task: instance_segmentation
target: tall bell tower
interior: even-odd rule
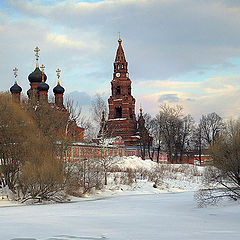
[[[133,146],[137,145],[138,138],[137,134],[137,123],[135,113],[135,100],[131,93],[131,81],[129,77],[128,68],[128,63],[126,60],[122,45],[122,41],[120,36],[118,42],[118,47],[114,64],[114,68],[113,79],[111,82],[111,87],[112,93],[108,100],[109,110],[109,114],[108,119],[106,124],[107,130],[109,137],[121,136],[124,141],[126,146]]]

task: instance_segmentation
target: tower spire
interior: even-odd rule
[[[121,37],[120,32],[118,32],[119,36],[118,42],[119,42],[120,45],[122,41]]]
[[[122,43],[122,39],[120,37],[120,31],[119,33],[119,37],[118,42],[119,44],[116,55],[115,62],[126,62],[125,56],[121,43]]]
[[[36,60],[36,68],[39,68],[38,62],[39,58],[39,52],[40,50],[37,46],[34,51],[35,52]]]

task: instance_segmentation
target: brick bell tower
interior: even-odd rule
[[[122,41],[119,36],[118,44],[119,43],[114,64],[114,68],[113,79],[111,82],[111,86],[112,94],[108,99],[109,109],[109,114],[108,119],[106,123],[107,135],[110,137],[121,136],[123,139],[126,146],[136,146],[138,143],[137,128],[137,123],[135,113],[135,100],[131,93],[131,80],[129,79],[128,66],[122,46]]]

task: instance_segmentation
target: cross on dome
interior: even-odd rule
[[[45,67],[42,63],[42,66],[40,67],[42,70],[42,82],[44,82],[44,71]]]
[[[60,85],[59,78],[60,78],[60,74],[61,70],[59,68],[55,71],[57,72],[58,81],[58,85]]]
[[[35,52],[36,60],[36,66],[38,69],[38,65],[39,53],[40,50],[37,46],[34,51]]]
[[[15,84],[17,84],[17,79],[16,79],[18,75],[17,74],[18,69],[16,67],[12,70],[14,71],[15,80]]]

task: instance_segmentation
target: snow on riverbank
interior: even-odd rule
[[[83,201],[91,199],[97,199],[105,197],[109,197],[115,195],[147,194],[156,194],[172,192],[177,192],[192,191],[200,189],[202,186],[201,180],[204,167],[185,164],[176,164],[172,165],[168,164],[158,164],[150,160],[143,160],[140,158],[134,156],[130,157],[123,157],[116,165],[117,170],[109,174],[108,185],[103,187],[101,190],[93,190],[82,198],[71,197],[73,201]],[[2,201],[0,196],[0,207],[15,206],[20,203],[6,200],[6,198]],[[158,183],[154,182],[157,178]],[[153,176],[157,174],[157,176]]]
[[[102,189],[98,191],[93,191],[86,196],[91,198],[98,197],[105,197],[114,195],[149,194],[155,194],[173,192],[177,192],[192,191],[199,190],[202,186],[202,176],[204,167],[197,166],[186,164],[158,164],[150,160],[143,160],[140,158],[134,156],[130,157],[124,157],[117,165],[117,171],[110,174],[109,178],[108,185]],[[155,178],[147,175],[156,172],[160,173],[158,177],[160,177],[157,187],[154,188],[153,186],[155,182],[150,178]],[[132,180],[131,184],[128,183]],[[128,178],[133,177],[129,180]]]
[[[134,170],[141,169],[150,170],[157,166],[157,163],[150,160],[143,160],[140,158],[135,156],[131,156],[129,157],[123,157],[117,165],[117,166],[123,170],[130,169]]]

